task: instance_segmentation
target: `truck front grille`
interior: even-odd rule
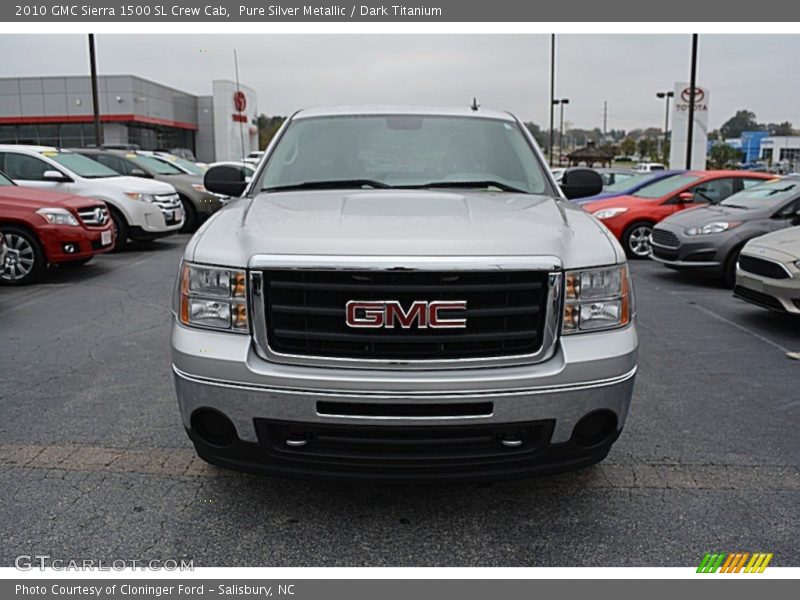
[[[546,324],[549,289],[547,271],[473,271],[267,270],[262,272],[267,334],[266,339],[272,352],[285,355],[339,359],[368,359],[408,361],[508,357],[534,354],[542,348]],[[378,328],[351,328],[346,322],[347,301],[396,301],[407,311],[415,301],[466,301],[466,309],[458,312],[458,316],[466,319],[465,327],[438,329],[419,326],[418,321],[408,327]]]

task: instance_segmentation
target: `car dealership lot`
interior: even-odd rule
[[[632,263],[638,303],[641,358],[632,410],[621,438],[605,462],[587,470],[551,477],[486,485],[411,486],[306,482],[254,477],[213,468],[196,459],[180,422],[169,367],[169,304],[177,265],[188,236],[174,236],[151,245],[97,258],[83,269],[53,270],[39,286],[0,290],[0,326],[3,330],[0,397],[0,534],[4,540],[0,564],[11,565],[18,554],[45,554],[64,559],[193,559],[196,566],[484,566],[567,565],[649,566],[697,564],[707,550],[774,552],[773,565],[800,564],[796,512],[800,499],[800,448],[796,441],[800,420],[799,364],[785,353],[800,350],[800,321],[746,305],[710,279],[683,276],[650,261]]]

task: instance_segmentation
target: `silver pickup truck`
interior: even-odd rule
[[[419,480],[514,478],[584,467],[602,460],[621,432],[629,407],[638,363],[633,292],[623,250],[601,223],[567,199],[596,194],[603,183],[596,172],[583,168],[567,169],[559,188],[527,128],[511,114],[486,110],[353,107],[299,111],[288,119],[271,144],[252,179],[236,166],[212,167],[204,177],[207,190],[238,198],[203,225],[187,246],[176,285],[171,345],[174,376],[183,423],[200,457],[216,465],[253,472],[313,478]]]

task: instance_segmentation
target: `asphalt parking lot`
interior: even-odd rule
[[[785,354],[800,350],[800,322],[744,304],[711,280],[684,277],[650,261],[632,264],[638,301],[641,355],[633,407],[625,431],[605,462],[585,471],[523,481],[476,485],[403,486],[286,481],[222,471],[197,460],[181,426],[172,385],[168,344],[170,299],[174,277],[187,236],[177,236],[152,245],[101,257],[81,269],[53,269],[39,286],[0,289],[0,513],[0,564],[10,566],[19,554],[45,554],[64,559],[193,559],[196,566],[693,566],[708,550],[774,552],[773,566],[800,566],[798,507],[800,503],[800,363]]]

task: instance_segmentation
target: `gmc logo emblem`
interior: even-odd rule
[[[351,300],[346,303],[346,324],[353,328],[393,328],[398,326],[404,329],[409,329],[413,327],[438,329],[451,328],[466,328],[466,318],[447,317],[443,312],[465,310],[467,306],[467,301],[414,301],[408,310],[404,310],[400,302],[395,300],[375,301],[369,301]]]

